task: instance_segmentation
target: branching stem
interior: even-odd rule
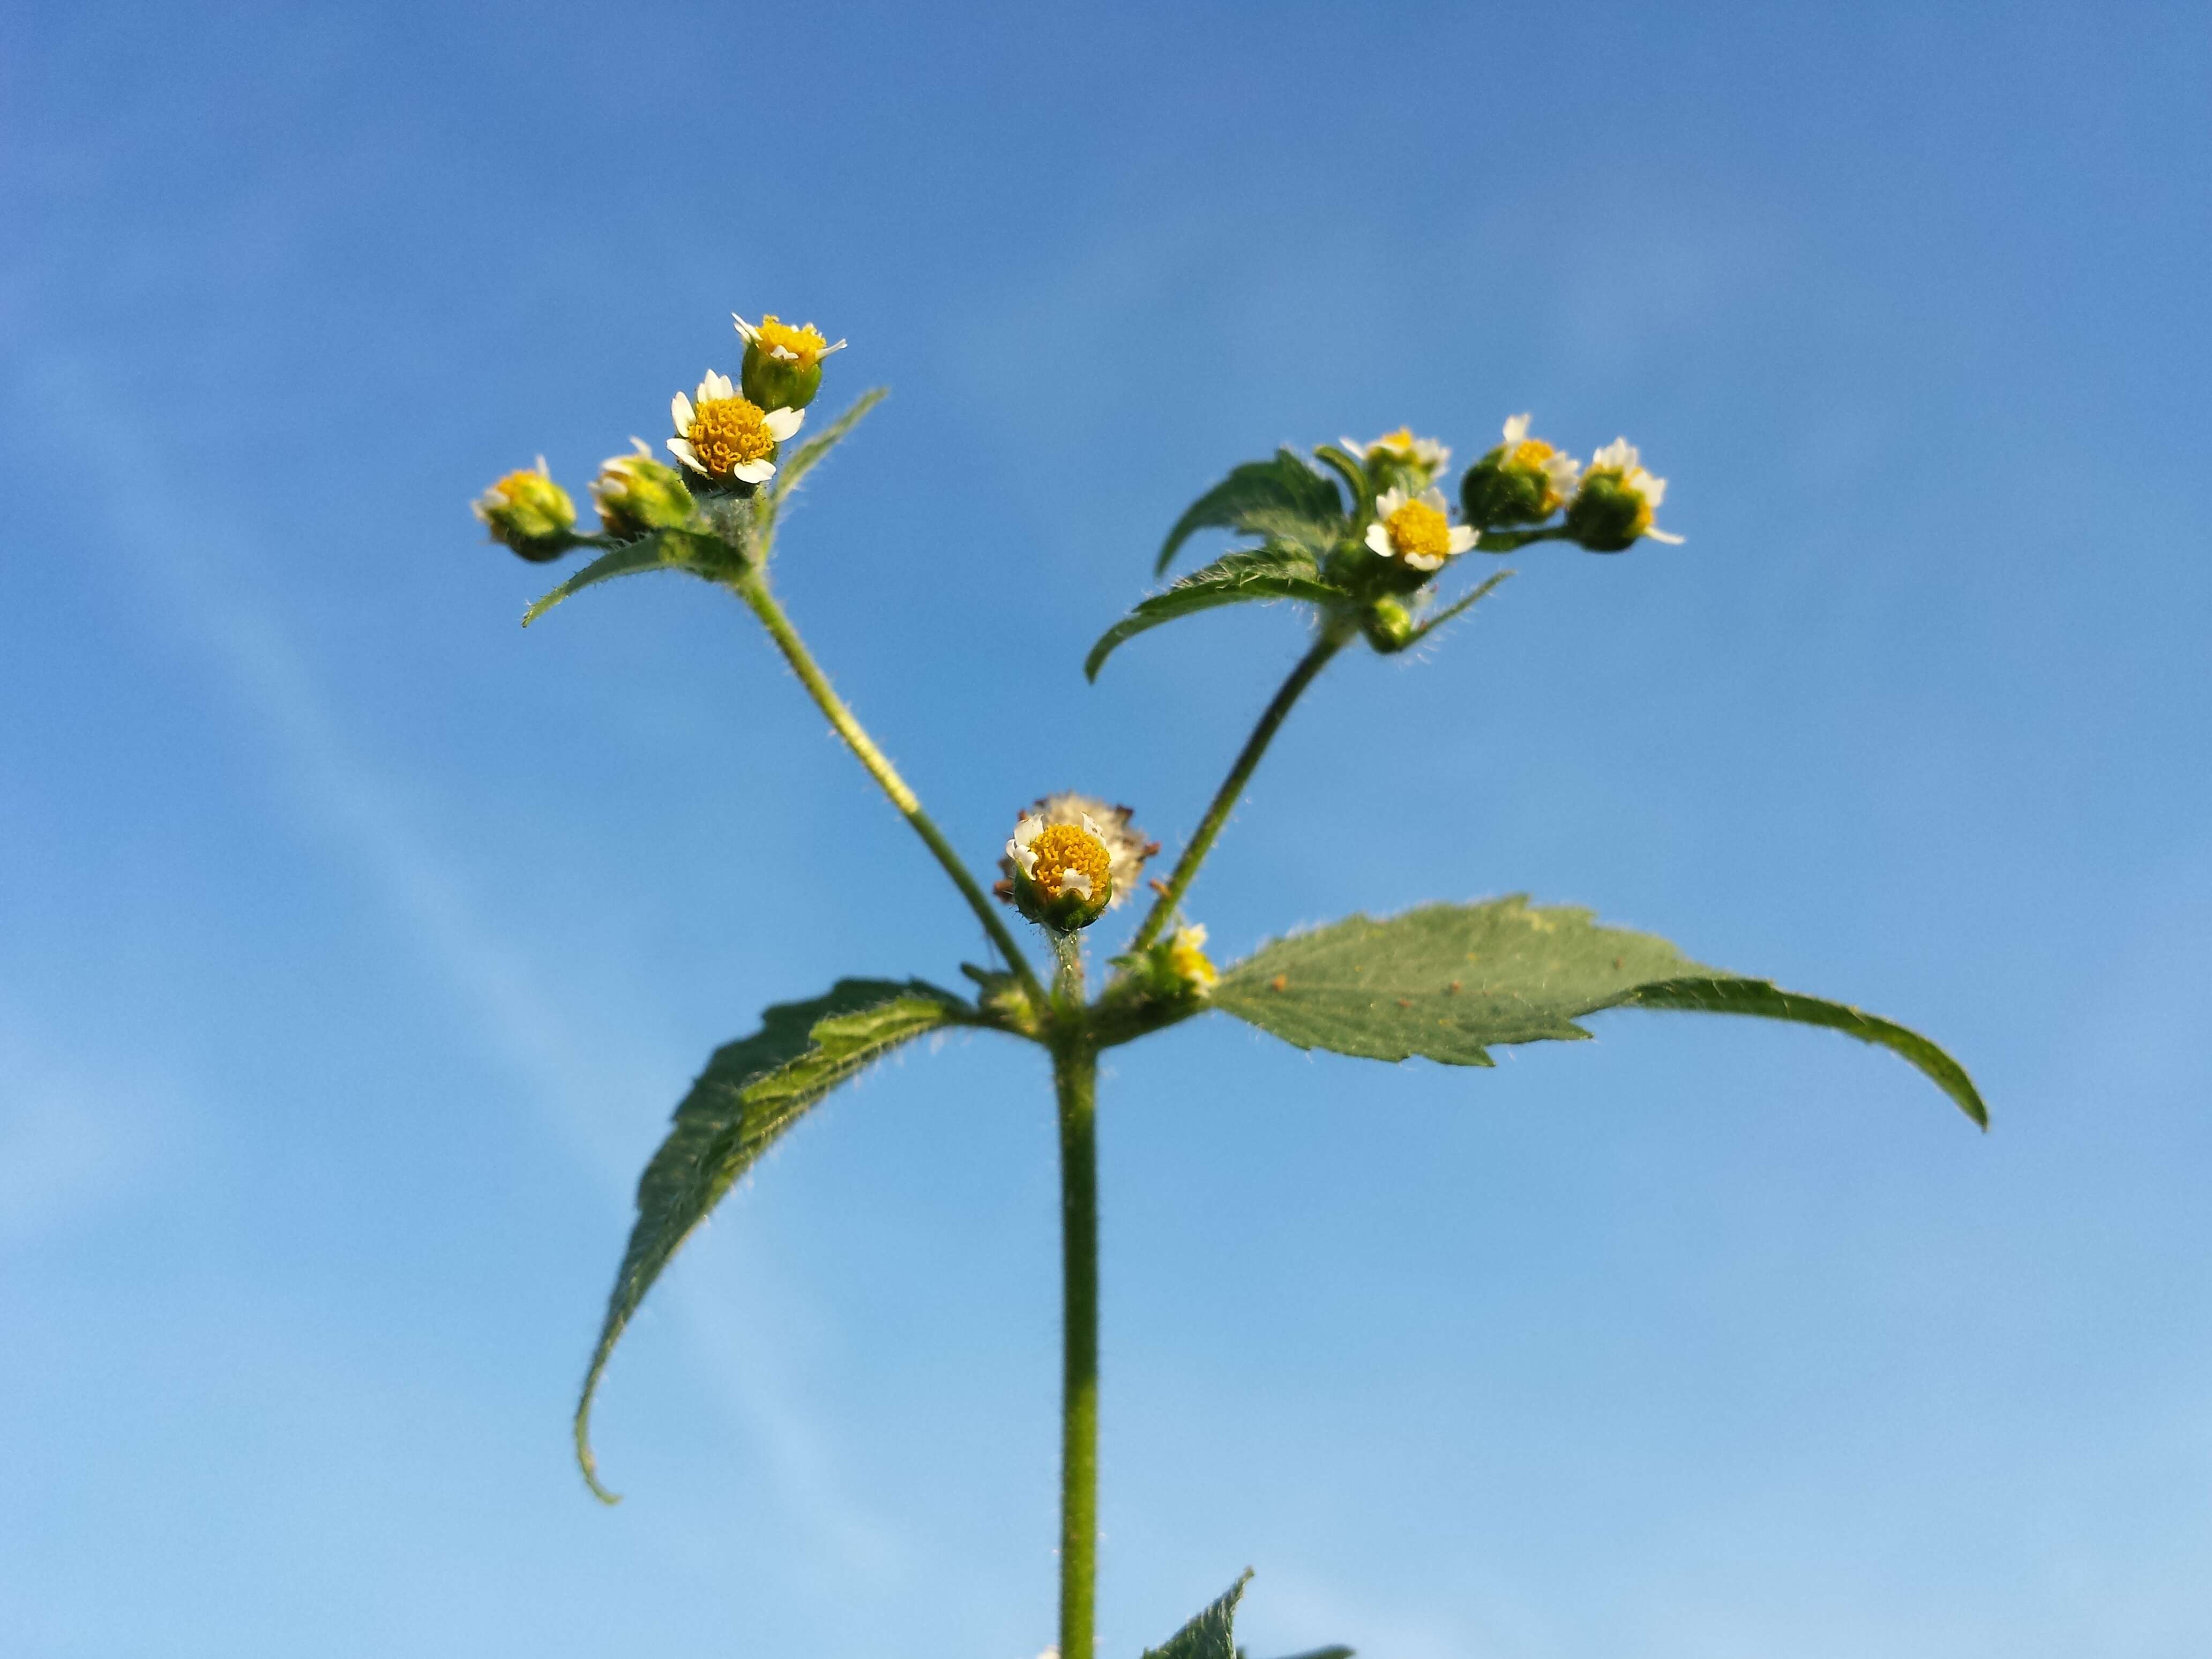
[[[1182,899],[1271,743],[1297,699],[1353,635],[1352,625],[1333,617],[1325,618],[1318,639],[1292,670],[1260,718],[1167,881],[1164,889],[1127,949],[1133,955],[1153,943],[1175,915]]]
[[[1044,988],[996,908],[892,764],[837,694],[766,585],[763,574],[756,568],[728,584],[758,617],[806,690],[857,757],[927,846],[963,896],[1042,1018],[1049,1007]]]

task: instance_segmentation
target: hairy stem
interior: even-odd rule
[[[1097,1057],[1087,1031],[1079,1029],[1057,1039],[1054,1050],[1054,1075],[1058,1109],[1062,1195],[1064,1339],[1059,1626],[1060,1659],[1092,1659],[1097,1536],[1098,1301],[1097,1167],[1095,1113]]]
[[[898,811],[906,818],[963,896],[1042,1018],[1049,1007],[1044,989],[997,909],[894,767],[838,696],[767,586],[761,573],[755,569],[729,585],[757,615],[811,696]]]
[[[1182,897],[1271,743],[1299,696],[1352,635],[1350,628],[1333,617],[1325,620],[1320,636],[1293,669],[1259,719],[1195,832],[1182,852],[1161,894],[1127,948],[1132,955],[1152,944],[1174,915]]]

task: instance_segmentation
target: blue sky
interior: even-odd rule
[[[518,630],[544,574],[482,543],[466,501],[540,449],[574,486],[735,345],[729,313],[805,314],[850,337],[822,407],[878,381],[895,390],[786,527],[779,586],[844,690],[965,850],[988,860],[1021,802],[1065,786],[1123,799],[1175,842],[1301,640],[1287,611],[1217,613],[1144,638],[1085,687],[1080,653],[1140,592],[1165,525],[1237,459],[1408,422],[1474,454],[1515,410],[1584,453],[1623,431],[1644,445],[1686,544],[1607,560],[1550,550],[1423,661],[1349,660],[1303,706],[1194,896],[1225,957],[1299,922],[1524,889],[1928,1029],[1975,1070],[1996,1115],[1985,1139],[1895,1060],[1820,1033],[1623,1013],[1482,1073],[1301,1055],[1218,1017],[1115,1056],[1102,1103],[1106,1257],[1103,1652],[1155,1642],[1249,1563],[1255,1652],[1347,1640],[1371,1656],[2185,1655],[2212,1643],[2212,683],[2203,447],[2211,46],[2196,9],[744,8],[106,6],[0,10],[0,987],[1,1627],[40,1657],[605,1652],[1033,1656],[1051,1634],[1056,1285],[1052,1132],[1038,1059],[981,1039],[910,1054],[817,1112],[688,1249],[615,1362],[599,1419],[615,1511],[590,1502],[565,1455],[566,1417],[647,1154],[708,1050],[843,973],[951,975],[973,927],[733,605],[675,579],[623,583]]]

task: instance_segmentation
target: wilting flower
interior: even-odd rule
[[[1538,522],[1559,509],[1576,492],[1580,468],[1573,459],[1546,441],[1528,437],[1531,416],[1524,414],[1508,418],[1504,426],[1504,441],[1469,469],[1462,483],[1462,505],[1469,521],[1485,528]]]
[[[519,470],[499,479],[472,504],[472,510],[488,527],[493,538],[533,562],[550,560],[576,544],[572,532],[577,514],[570,496],[550,478],[542,455],[534,470]]]
[[[590,488],[605,534],[627,541],[659,529],[682,526],[692,519],[695,510],[690,493],[678,471],[653,459],[644,441],[633,438],[635,453],[605,460]]]
[[[1670,544],[1680,544],[1682,537],[1657,529],[1652,522],[1655,510],[1663,501],[1667,481],[1652,475],[1641,465],[1638,450],[1624,438],[1596,451],[1566,512],[1565,526],[1570,537],[1589,550],[1610,553],[1624,550],[1641,537]]]
[[[709,370],[699,384],[695,400],[678,392],[670,409],[676,433],[665,446],[686,467],[713,480],[757,484],[774,476],[776,447],[799,431],[805,417],[801,410],[786,406],[767,409],[739,393],[727,377]]]
[[[1449,521],[1445,501],[1440,491],[1431,488],[1415,496],[1401,486],[1385,491],[1376,503],[1377,520],[1366,530],[1366,546],[1381,556],[1396,560],[1413,570],[1429,574],[1441,568],[1447,558],[1467,551],[1477,544],[1477,531],[1468,526],[1452,526]]]

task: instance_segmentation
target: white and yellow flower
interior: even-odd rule
[[[1207,939],[1207,931],[1202,924],[1193,924],[1177,927],[1167,942],[1168,967],[1186,990],[1200,994],[1210,992],[1218,981],[1219,974],[1203,949]]]
[[[1340,440],[1340,447],[1364,463],[1376,452],[1395,456],[1423,468],[1432,478],[1448,468],[1452,453],[1449,447],[1433,438],[1416,437],[1409,428],[1401,428],[1364,445],[1347,436]]]
[[[1385,491],[1376,503],[1377,520],[1367,528],[1365,544],[1379,556],[1396,561],[1414,572],[1431,573],[1442,568],[1446,560],[1474,547],[1479,537],[1472,526],[1450,525],[1442,491],[1431,488],[1416,496],[1400,486]]]
[[[1510,470],[1543,474],[1547,484],[1543,512],[1547,514],[1561,505],[1576,492],[1580,475],[1580,465],[1571,457],[1545,441],[1528,437],[1533,415],[1526,413],[1508,418],[1504,424],[1501,465]]]
[[[1665,497],[1667,483],[1641,465],[1639,451],[1623,437],[1597,451],[1583,475],[1565,520],[1568,533],[1590,551],[1621,551],[1641,537],[1678,545],[1683,538],[1655,527],[1652,516]]]
[[[765,314],[757,325],[733,313],[734,327],[750,346],[757,349],[765,356],[804,368],[813,368],[820,359],[846,348],[848,341],[842,338],[831,344],[812,322],[796,326],[781,322],[775,314]]]
[[[1104,912],[1115,896],[1111,854],[1104,830],[1085,812],[1072,823],[1050,823],[1035,811],[1023,816],[1006,846],[1006,857],[1014,872],[1010,896],[1026,917],[1066,931],[1087,926]]]
[[[767,410],[740,394],[728,377],[709,370],[691,398],[678,392],[672,401],[671,411],[676,435],[667,440],[666,447],[686,468],[716,481],[759,484],[775,475],[776,447],[800,430],[805,412],[787,407]]]

